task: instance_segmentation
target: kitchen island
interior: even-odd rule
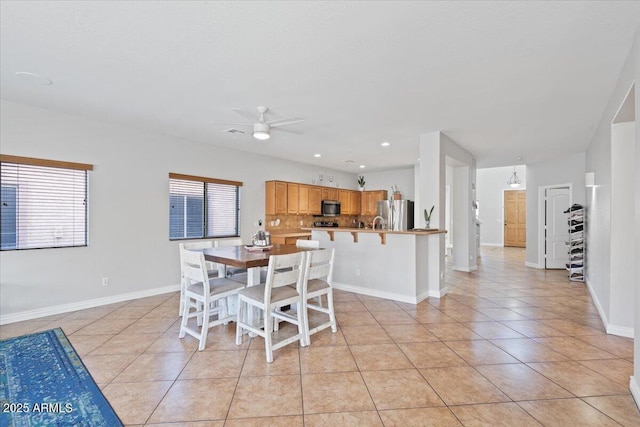
[[[331,228],[316,227],[303,229],[312,233],[311,239],[320,241],[320,247],[335,248],[336,256],[334,271],[334,287],[337,289],[415,304],[429,297],[439,298],[447,293],[444,284],[444,238],[445,230],[428,230],[392,231],[376,229],[350,228]]]

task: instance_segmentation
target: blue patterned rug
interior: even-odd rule
[[[0,426],[20,427],[25,426],[96,426],[115,427],[123,425],[91,376],[61,329],[55,329],[0,341]]]

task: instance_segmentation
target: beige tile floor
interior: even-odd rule
[[[483,248],[479,270],[470,274],[447,270],[447,281],[452,291],[442,299],[429,299],[416,306],[338,291],[335,296],[339,330],[335,335],[326,330],[312,337],[312,345],[303,349],[294,344],[275,352],[275,362],[267,365],[260,337],[236,346],[234,324],[210,330],[206,351],[198,352],[196,339],[178,339],[177,294],[169,294],[0,327],[1,338],[61,326],[125,425],[189,426],[578,426],[640,425],[640,415],[629,392],[629,378],[633,371],[633,340],[606,335],[584,284],[568,282],[563,271],[543,271],[525,268],[523,249]],[[280,334],[292,332],[284,327]]]

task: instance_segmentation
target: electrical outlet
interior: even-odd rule
[[[356,276],[357,276],[359,277],[361,273],[360,269],[356,269],[355,272]]]
[[[107,277],[103,277],[102,280],[102,286],[108,286],[109,284],[109,278]]]
[[[444,279],[444,275],[445,275],[443,270],[442,272],[441,270],[440,277],[442,279]]]

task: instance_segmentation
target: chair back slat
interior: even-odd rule
[[[273,288],[290,285],[296,285],[297,289],[302,282],[304,271],[305,252],[301,252],[297,253],[284,255],[274,255],[270,256],[267,274],[267,281],[268,287]],[[282,270],[291,268],[291,270],[283,271]]]
[[[331,248],[332,249],[326,249],[316,250],[308,252],[309,262],[309,268],[307,274],[306,280],[318,279],[322,278],[331,283],[333,272],[335,253],[335,249]]]
[[[204,256],[202,252],[188,250],[184,248],[181,248],[181,257],[183,265],[183,277],[188,281],[187,286],[192,285],[190,284],[201,282],[205,284],[205,288],[208,289],[209,285],[208,273],[206,267]]]
[[[319,249],[321,243],[317,240],[311,240],[297,239],[296,244],[297,247],[300,248],[315,249]]]

